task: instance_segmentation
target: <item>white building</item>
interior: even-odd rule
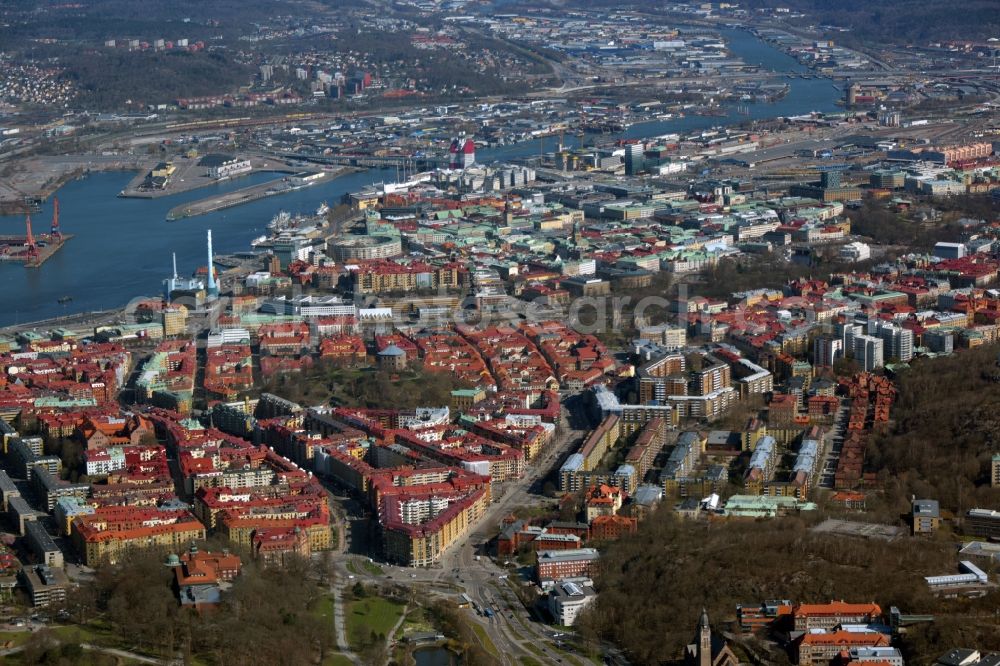
[[[569,581],[559,581],[549,594],[548,603],[549,610],[554,619],[555,623],[565,626],[573,626],[580,612],[596,599],[597,594],[592,587],[579,585]]]
[[[210,332],[207,339],[206,346],[212,348],[230,344],[240,344],[242,343],[249,344],[251,337],[250,333],[247,329],[241,328],[234,328],[230,329],[224,329]]]
[[[879,367],[884,366],[884,344],[882,339],[877,337],[866,335],[854,335],[853,340],[854,359],[861,365],[863,370],[867,372]]]
[[[106,475],[113,471],[124,469],[126,461],[124,450],[120,447],[110,447],[105,449],[94,451],[89,451],[85,453],[85,460],[86,474],[89,476],[100,475]]]
[[[857,241],[845,245],[840,249],[839,256],[842,260],[853,262],[858,262],[870,259],[871,255],[871,250],[870,245]]]
[[[252,171],[252,165],[250,160],[246,159],[241,160],[235,158],[224,161],[209,168],[209,173],[212,178],[219,179],[227,178]]]
[[[399,504],[400,517],[403,523],[412,525],[424,523],[446,510],[449,506],[449,502],[447,498],[432,497],[430,498],[425,498],[405,500]]]
[[[876,662],[880,664],[887,664],[890,666],[904,666],[904,660],[902,655],[898,648],[888,647],[854,647],[849,650],[850,661],[859,663]]]
[[[331,294],[330,296],[307,296],[287,298],[283,295],[267,299],[261,304],[260,312],[281,315],[297,315],[305,318],[314,317],[332,317],[357,316],[357,306]]]
[[[877,320],[870,320],[867,332],[882,339],[884,352],[888,358],[896,359],[900,362],[909,362],[913,357],[913,331],[890,323]]]
[[[961,243],[943,242],[939,242],[934,246],[933,255],[943,259],[956,259],[966,256],[966,249],[965,245]]]

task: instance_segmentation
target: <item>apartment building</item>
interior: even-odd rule
[[[861,335],[854,335],[852,341],[854,354],[854,358],[866,373],[876,368],[884,366],[884,341],[880,338],[863,334]]]
[[[553,580],[592,575],[594,569],[599,558],[599,552],[593,548],[580,548],[580,549],[537,551],[536,574],[539,581]]]
[[[67,589],[69,585],[69,581],[65,573],[60,569],[53,568],[43,564],[23,568],[19,574],[19,579],[31,600],[32,606],[36,607],[57,606],[65,602]]]
[[[119,562],[128,551],[152,549],[179,552],[194,540],[204,540],[206,528],[187,510],[164,510],[152,508],[124,506],[110,506],[97,508],[93,514],[79,516],[73,521],[71,538],[83,558],[84,564],[91,567]]]
[[[478,522],[484,514],[489,502],[489,494],[485,488],[479,488],[466,495],[450,498],[431,495],[398,495],[384,498],[379,506],[379,519],[382,527],[384,554],[387,560],[405,566],[431,566],[452,545],[466,535]]]

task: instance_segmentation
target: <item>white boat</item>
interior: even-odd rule
[[[328,213],[330,209],[326,202],[322,202],[316,212],[316,216],[323,216]]]
[[[282,229],[288,226],[291,220],[291,214],[285,211],[280,211],[268,224],[268,229],[273,231]]]
[[[258,247],[268,242],[269,238],[267,235],[261,235],[250,242],[251,247]]]

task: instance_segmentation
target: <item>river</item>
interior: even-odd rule
[[[205,230],[212,228],[215,252],[225,254],[249,249],[249,241],[263,233],[267,222],[280,211],[313,212],[324,200],[334,206],[343,194],[371,183],[394,178],[394,170],[376,170],[348,175],[316,186],[194,218],[166,223],[166,212],[179,204],[265,181],[275,175],[259,173],[208,188],[153,200],[116,198],[133,176],[130,172],[97,173],[69,183],[59,189],[61,228],[75,237],[38,269],[28,269],[16,262],[0,262],[0,327],[77,313],[123,306],[136,296],[161,294],[162,281],[171,272],[171,253],[176,251],[179,273],[187,275],[206,263]],[[828,79],[791,79],[789,95],[774,103],[751,104],[749,118],[764,118],[803,114],[812,111],[833,112],[840,93]],[[722,30],[731,50],[745,61],[781,73],[807,71],[798,62],[743,30]],[[617,137],[636,138],[737,123],[748,117],[732,112],[723,118],[698,116],[636,124]],[[478,150],[477,157],[481,163],[537,154],[538,142]],[[23,216],[0,217],[0,234],[23,234]],[[51,222],[51,199],[33,217],[36,230],[46,230]],[[63,305],[57,301],[65,295],[73,299]],[[566,137],[566,144],[575,146],[576,137]]]
[[[843,94],[829,79],[795,79],[784,81],[790,85],[789,93],[780,100],[770,103],[753,103],[748,106],[749,116],[737,112],[737,104],[727,105],[725,116],[701,116],[693,115],[667,120],[660,120],[633,124],[622,133],[599,135],[600,140],[643,138],[673,133],[686,133],[711,127],[739,124],[749,119],[762,119],[800,115],[814,111],[828,113],[843,111],[835,103]],[[807,73],[811,71],[790,56],[780,51],[746,31],[737,29],[723,29],[718,32],[723,36],[732,52],[746,63],[777,72],[780,76],[786,73]],[[539,154],[540,150],[553,151],[557,140],[551,136],[541,141],[531,141],[505,146],[477,149],[477,159],[487,162],[511,159]],[[563,144],[570,148],[578,147],[579,141],[575,136],[566,134]]]

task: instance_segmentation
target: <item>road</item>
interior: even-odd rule
[[[828,489],[834,489],[835,475],[846,431],[847,421],[850,412],[849,405],[845,400],[841,400],[834,421],[834,426],[829,430],[827,439],[824,447],[825,451],[822,462],[818,470],[820,477],[819,486]]]
[[[342,552],[334,562],[338,582],[335,618],[338,644],[343,652],[347,645],[339,596],[341,588],[358,582],[380,585],[390,582],[415,588],[425,598],[444,598],[454,602],[464,591],[480,609],[490,608],[494,617],[486,617],[469,610],[469,620],[481,625],[505,664],[518,664],[521,656],[544,659],[545,663],[558,663],[566,660],[566,655],[557,651],[551,632],[521,605],[507,579],[509,572],[495,564],[485,553],[485,544],[497,534],[501,519],[517,507],[552,501],[541,494],[541,487],[546,477],[579,443],[587,432],[587,425],[580,417],[573,419],[564,401],[556,434],[539,458],[531,462],[524,478],[495,485],[494,500],[479,523],[462,542],[446,551],[437,565],[429,568],[411,568],[382,565],[384,572],[381,576],[366,568],[367,556]],[[355,514],[360,505],[337,493],[330,492],[331,503],[343,514]],[[360,525],[352,529],[352,541],[362,541]],[[574,653],[574,662],[591,663],[587,658]],[[573,404],[577,396],[564,395]]]
[[[128,661],[159,666],[176,664],[177,660],[172,660],[158,659],[137,653],[119,649],[100,646],[87,643],[81,643],[80,645],[84,650],[103,653],[117,657]],[[0,650],[0,661],[5,657],[17,654],[25,650],[25,645]]]
[[[337,648],[343,655],[355,664],[360,666],[362,663],[359,657],[351,651],[347,637],[342,593],[341,595],[342,587],[340,581],[347,580],[338,575],[338,582],[331,586],[331,591],[334,603],[334,615],[333,619]]]
[[[497,648],[504,663],[517,663],[517,655],[539,657],[539,650],[550,664],[563,658],[552,647],[552,638],[520,603],[506,581],[509,572],[495,564],[485,553],[485,544],[497,534],[501,519],[515,508],[548,500],[539,493],[542,482],[565,455],[574,449],[588,430],[570,423],[570,414],[564,402],[556,435],[539,459],[534,460],[525,477],[508,485],[504,494],[492,504],[476,528],[465,541],[445,553],[438,568],[423,572],[410,573],[420,580],[428,573],[433,581],[454,584],[463,589],[481,609],[492,608],[494,617],[473,616],[474,620],[484,628]],[[582,656],[577,661],[586,661]]]

